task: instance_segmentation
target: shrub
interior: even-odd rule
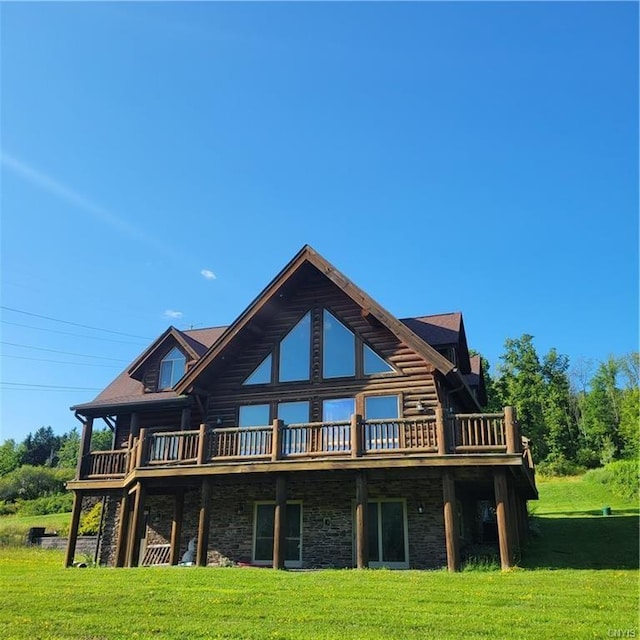
[[[46,467],[37,467],[29,465],[24,465],[0,478],[0,499],[9,502],[14,502],[18,500],[31,500],[45,496],[63,493],[65,489],[65,483],[74,476],[74,471],[70,469],[58,469]]]
[[[68,512],[72,510],[73,500],[73,495],[69,493],[65,493],[33,499],[35,500],[21,501],[16,502],[18,509],[17,513],[22,516],[29,515],[44,515]]]
[[[543,461],[536,466],[536,473],[541,476],[548,477],[568,476],[577,475],[584,473],[585,469],[574,462],[567,459],[561,454],[551,454]]]
[[[615,494],[620,497],[628,499],[637,499],[640,488],[640,478],[638,462],[635,460],[620,460],[609,463],[601,468],[588,471],[585,475],[585,481],[605,485]]]
[[[80,523],[78,531],[79,535],[97,535],[99,532],[102,510],[102,502],[97,502],[88,512],[81,517]]]

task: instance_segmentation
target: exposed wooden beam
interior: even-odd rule
[[[368,568],[369,564],[368,535],[368,488],[366,472],[361,470],[356,476],[356,565],[358,569]]]
[[[145,486],[139,481],[136,486],[133,512],[132,525],[128,547],[127,566],[132,567],[138,566],[139,562],[140,544],[143,532],[144,520]]]
[[[116,545],[116,558],[115,567],[124,567],[126,562],[126,555],[128,538],[130,515],[130,496],[128,491],[124,491],[121,497]]]
[[[501,567],[504,571],[512,567],[512,552],[511,529],[509,521],[510,516],[509,511],[509,496],[507,476],[504,469],[496,469],[494,472],[494,486],[496,511]]]
[[[444,513],[445,535],[447,558],[447,567],[450,572],[458,571],[459,565],[459,526],[456,505],[456,494],[454,477],[452,471],[444,471],[442,480],[443,484]]]
[[[276,498],[274,518],[274,536],[273,559],[273,569],[284,569],[285,565],[286,537],[286,502],[287,496],[286,477],[283,473],[276,476]]]
[[[178,489],[175,494],[174,501],[174,508],[172,522],[170,545],[171,543],[170,556],[170,565],[177,565],[179,560],[180,542],[182,529],[184,505],[184,489]]]
[[[196,564],[199,566],[206,566],[207,562],[207,556],[209,539],[210,523],[211,482],[211,479],[205,477],[202,482],[201,491],[201,501],[199,517]]]
[[[75,555],[79,524],[82,507],[82,495],[80,491],[75,491],[74,494],[71,523],[68,538],[65,556],[65,567],[70,567],[73,563]]]

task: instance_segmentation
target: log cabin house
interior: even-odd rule
[[[71,407],[84,426],[76,478],[67,484],[75,497],[65,564],[73,563],[83,499],[99,496],[104,502],[99,548],[100,563],[117,567],[180,563],[183,559],[201,566],[239,564],[285,567],[325,567],[458,568],[465,553],[476,545],[495,544],[503,568],[511,567],[527,534],[527,500],[537,498],[532,459],[511,407],[496,413],[482,413],[486,399],[480,359],[469,355],[461,313],[396,319],[310,247],[305,246],[230,326],[183,331],[170,327],[92,402]],[[90,451],[91,429],[96,418],[105,421],[114,432],[112,451]]]

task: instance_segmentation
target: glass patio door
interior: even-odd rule
[[[408,557],[406,527],[406,510],[404,501],[396,500],[383,500],[368,503],[368,527],[369,561],[371,567],[382,566],[393,568],[408,568]]]

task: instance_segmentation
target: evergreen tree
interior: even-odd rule
[[[543,409],[544,387],[544,382],[541,365],[533,343],[533,336],[526,334],[517,339],[507,339],[505,343],[505,352],[501,357],[502,363],[499,367],[500,376],[495,384],[500,398],[505,405],[510,405],[516,407],[518,420],[521,426],[521,432],[531,439],[532,447],[538,459],[543,459],[548,454],[547,435]]]

